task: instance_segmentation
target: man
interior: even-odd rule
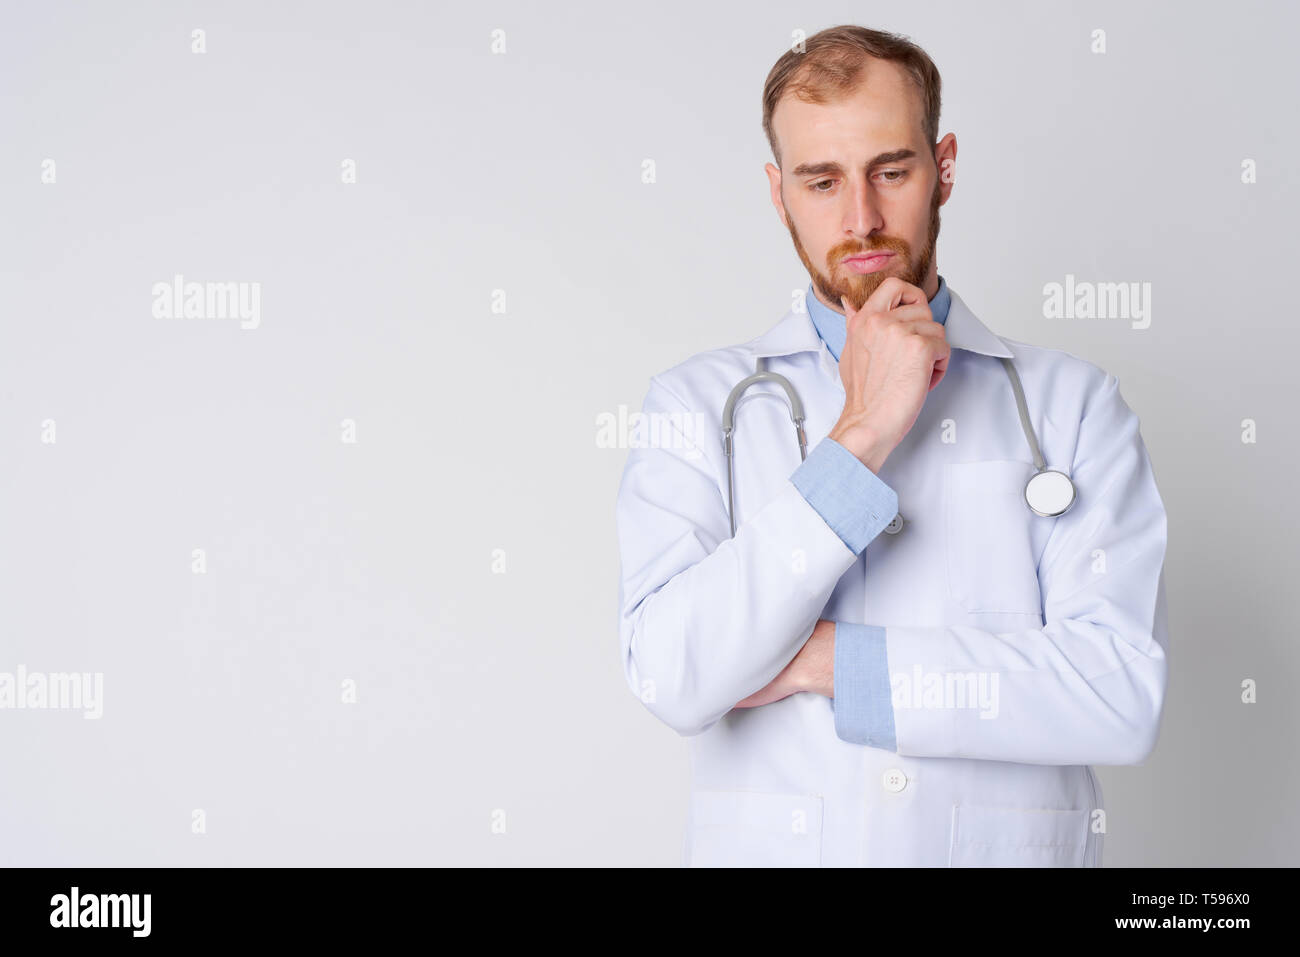
[[[777,61],[764,90],[764,125],[776,162],[767,166],[773,204],[812,280],[805,298],[765,334],[744,344],[703,353],[653,377],[642,410],[658,439],[630,451],[618,498],[621,645],[628,684],[653,714],[691,740],[693,782],[684,852],[691,865],[1099,866],[1106,814],[1092,764],[1141,764],[1156,742],[1166,683],[1165,514],[1138,426],[1112,375],[1081,358],[994,335],[936,272],[939,208],[952,195],[956,140],[951,132],[939,140],[940,76],[927,55],[905,39],[855,26],[823,31]],[[1049,518],[1029,510],[1023,491],[1036,466],[1003,357],[1013,359],[1045,466],[1071,476],[1078,497],[1065,512]],[[760,380],[734,405],[734,483],[718,432],[727,395],[759,366],[786,378],[803,402],[808,453],[803,461],[782,383]],[[684,424],[702,419],[711,431],[690,435]]]

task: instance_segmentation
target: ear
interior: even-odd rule
[[[957,146],[957,142],[954,134],[948,132],[935,147],[935,160],[938,171],[940,191],[940,205],[946,203],[952,191],[955,182]]]
[[[788,231],[789,225],[788,220],[781,196],[781,184],[782,180],[781,171],[773,163],[767,163],[764,168],[769,180],[771,200],[783,225]]]

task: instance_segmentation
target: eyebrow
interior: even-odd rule
[[[815,163],[801,163],[793,168],[791,175],[797,177],[826,175],[831,173],[842,174],[846,171],[839,163],[831,161],[824,161]],[[912,149],[904,148],[879,154],[866,164],[866,169],[880,165],[915,158],[917,153]]]

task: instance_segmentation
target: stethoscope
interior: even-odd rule
[[[999,356],[1010,380],[1016,400],[1021,425],[1031,450],[1036,471],[1028,480],[1024,488],[1024,497],[1030,510],[1041,517],[1054,517],[1065,513],[1075,502],[1076,489],[1070,477],[1061,471],[1047,468],[1030,421],[1022,387],[1012,359]],[[736,531],[734,513],[734,412],[737,401],[750,386],[760,382],[773,382],[786,392],[802,460],[806,459],[807,444],[803,426],[805,415],[801,400],[791,382],[784,376],[766,369],[766,357],[760,357],[756,364],[756,372],[735,385],[727,398],[722,415],[722,435],[728,475],[728,510],[732,537]],[[889,534],[897,534],[903,527],[902,514],[896,514],[884,531]]]

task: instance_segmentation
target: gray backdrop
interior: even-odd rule
[[[50,865],[283,864],[677,864],[685,809],[686,743],[646,711],[624,684],[618,654],[615,495],[627,450],[597,442],[597,416],[638,407],[650,376],[700,350],[753,338],[778,320],[807,279],[769,202],[760,114],[762,80],[795,32],[850,22],[904,32],[927,48],[944,76],[942,129],[959,137],[957,189],[944,209],[938,269],[995,332],[1079,354],[1116,374],[1140,421],[1169,516],[1170,683],[1159,745],[1145,767],[1100,769],[1108,807],[1107,865],[1298,864],[1294,506],[1285,506],[1295,478],[1293,260],[1296,248],[1295,7],[1278,3],[970,3],[636,4],[615,15],[607,4],[4,3],[0,36],[0,672],[102,674],[102,718],[71,708],[0,709],[0,863]],[[1152,283],[1152,324],[1042,317],[1043,285],[1065,279]],[[155,282],[259,283],[257,324],[218,316],[160,318]],[[1258,681],[1258,703],[1241,702],[1245,680]]]

